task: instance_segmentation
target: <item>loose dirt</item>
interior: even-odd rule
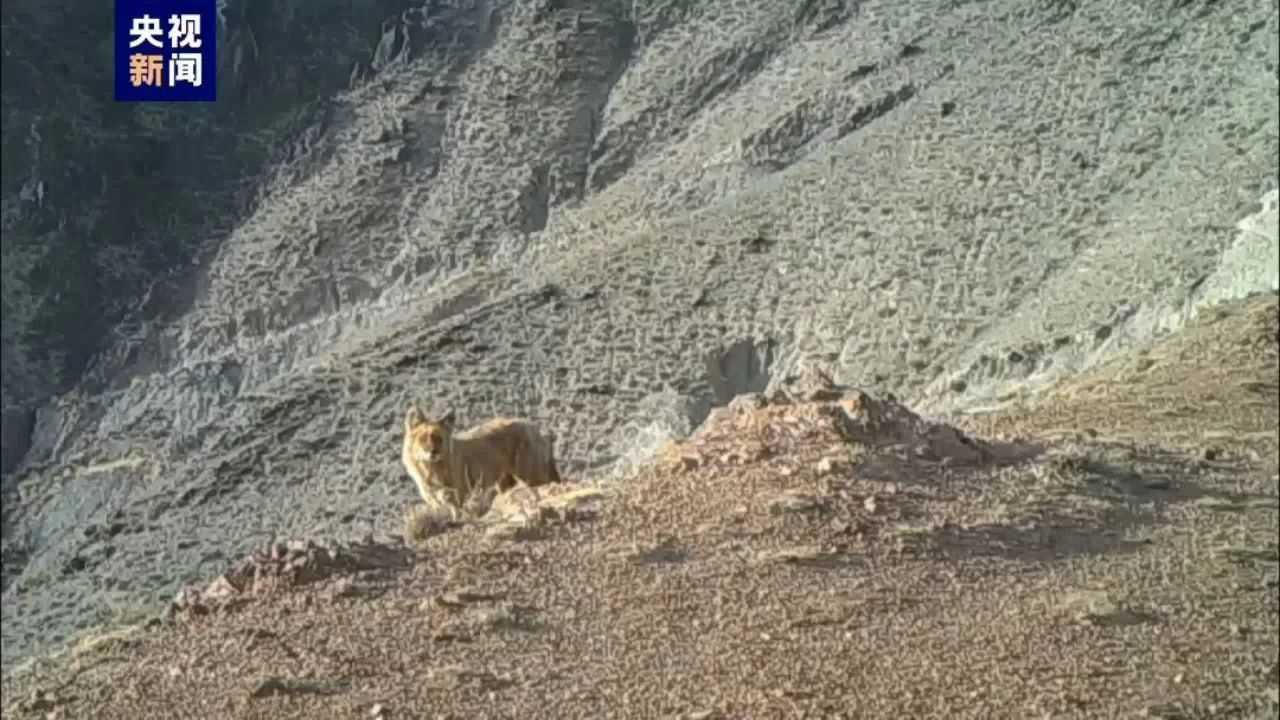
[[[134,628],[115,628],[11,673],[4,686],[4,717],[396,718],[1153,717],[1276,717],[1278,664],[1277,297],[1271,294],[1211,310],[1179,332],[995,412],[944,423],[918,416],[892,399],[837,386],[746,398],[714,412],[691,438],[664,446],[656,462],[620,482],[567,485],[539,495],[517,488],[483,520],[447,529],[407,546],[296,541],[269,547],[206,586],[183,593],[166,615]]]

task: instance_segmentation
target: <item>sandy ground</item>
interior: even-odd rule
[[[27,662],[4,681],[5,717],[395,718],[1148,717],[1275,717],[1278,709],[1280,479],[1277,473],[1278,296],[1270,294],[1212,309],[1181,331],[994,413],[959,419],[959,429],[920,418],[888,397],[796,384],[788,395],[750,396],[718,411],[687,441],[664,445],[657,461],[623,482],[560,486],[535,498],[521,489],[502,499],[489,519],[401,545],[280,544],[140,627],[106,630],[50,658]]]

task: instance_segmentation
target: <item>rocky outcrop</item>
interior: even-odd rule
[[[740,464],[772,457],[796,456],[797,446],[826,442],[833,446],[852,445],[870,462],[878,455],[900,455],[903,459],[952,467],[1007,464],[1032,457],[1044,450],[1040,443],[999,443],[977,439],[946,423],[922,418],[892,397],[876,398],[859,389],[837,387],[820,369],[807,369],[791,384],[793,396],[779,392],[768,398],[758,395],[745,395],[724,407],[713,410],[705,422],[685,440],[666,442],[658,453],[665,467],[678,472],[708,466]]]
[[[349,583],[356,573],[397,571],[405,569],[409,563],[408,552],[404,546],[372,542],[357,543],[305,540],[278,541],[247,556],[228,571],[209,582],[184,588],[177,593],[166,612],[170,616],[203,615],[215,610],[231,609],[253,598],[290,590],[334,578],[343,578]]]

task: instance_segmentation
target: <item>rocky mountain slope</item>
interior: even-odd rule
[[[1276,242],[1278,13],[1275,5],[1242,2],[1072,3],[735,0],[696,2],[463,1],[381,5],[367,17],[321,3],[227,6],[223,104],[208,109],[152,110],[46,96],[43,64],[12,91],[7,54],[5,90],[37,99],[5,106],[5,271],[16,248],[43,248],[23,293],[5,279],[5,447],[22,449],[4,483],[4,657],[22,657],[96,624],[145,615],[168,601],[177,588],[280,536],[385,537],[414,495],[395,458],[399,417],[409,398],[473,421],[498,412],[528,414],[554,429],[571,480],[618,475],[740,393],[766,389],[812,364],[871,392],[892,392],[924,411],[949,411],[996,403],[1181,323],[1199,301],[1275,286]],[[87,298],[37,279],[79,277],[61,262],[90,262],[80,274],[103,274],[82,248],[108,226],[121,233],[101,246],[148,257],[137,277],[101,285]],[[73,147],[89,152],[146,129],[149,145],[130,143],[122,161],[152,168],[127,189],[88,161],[65,192],[46,175],[72,165]],[[34,131],[40,162],[25,169],[9,149]],[[6,16],[5,50],[33,63],[38,41],[15,47]],[[300,45],[290,32],[330,39]]]
[[[272,544],[180,594],[162,618],[93,633],[53,657],[21,664],[4,682],[5,717],[404,718],[599,717],[708,719],[796,717],[943,718],[1033,717],[1268,718],[1280,710],[1280,576],[1277,571],[1280,512],[1277,294],[1215,306],[1181,331],[1053,385],[1044,395],[964,420],[967,433],[860,390],[799,382],[716,409],[689,439],[665,444],[659,461],[620,481],[518,489],[500,497],[485,520],[401,544],[292,539]]]

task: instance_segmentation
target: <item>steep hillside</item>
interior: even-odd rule
[[[528,414],[554,429],[571,480],[617,474],[740,393],[764,389],[814,364],[846,383],[938,410],[973,408],[1084,366],[1179,322],[1233,257],[1276,259],[1275,194],[1280,132],[1276,102],[1280,23],[1275,4],[1208,2],[1031,4],[1023,2],[578,2],[434,2],[396,14],[355,72],[355,87],[294,106],[267,145],[278,151],[249,182],[254,200],[212,239],[185,301],[163,316],[131,315],[76,388],[39,409],[5,509],[4,656],[21,656],[98,622],[144,614],[253,547],[282,536],[386,537],[414,495],[397,462],[398,418],[411,397],[432,410],[454,405],[465,423],[499,412]],[[1228,297],[1275,283],[1268,275],[1216,284]],[[318,26],[381,22],[323,15]]]
[[[0,24],[3,111],[0,116],[3,253],[3,364],[0,368],[0,400],[4,410],[3,471],[9,474],[26,452],[35,407],[76,385],[85,370],[111,361],[93,357],[116,341],[124,352],[156,326],[181,315],[191,305],[193,280],[207,257],[261,202],[264,181],[279,164],[302,150],[323,123],[328,98],[369,73],[381,18],[399,15],[412,5],[406,0],[388,0],[360,5],[322,0],[266,2],[220,1],[219,50],[219,103],[212,105],[117,105],[103,80],[112,63],[110,5],[86,6],[71,0],[16,0],[5,4]],[[87,378],[92,389],[108,379],[105,369]]]
[[[800,382],[717,409],[688,440],[665,445],[661,460],[616,483],[519,488],[500,498],[487,519],[408,543],[350,543],[298,538],[274,543],[180,594],[161,618],[93,633],[52,658],[23,664],[4,682],[5,717],[152,717],[187,713],[206,718],[350,717],[765,718],[783,717],[936,718],[1041,717],[1270,718],[1280,709],[1280,621],[1277,343],[1280,321],[1275,292],[1215,307],[1178,332],[1055,385],[1043,396],[967,420],[968,434],[856,389]]]

